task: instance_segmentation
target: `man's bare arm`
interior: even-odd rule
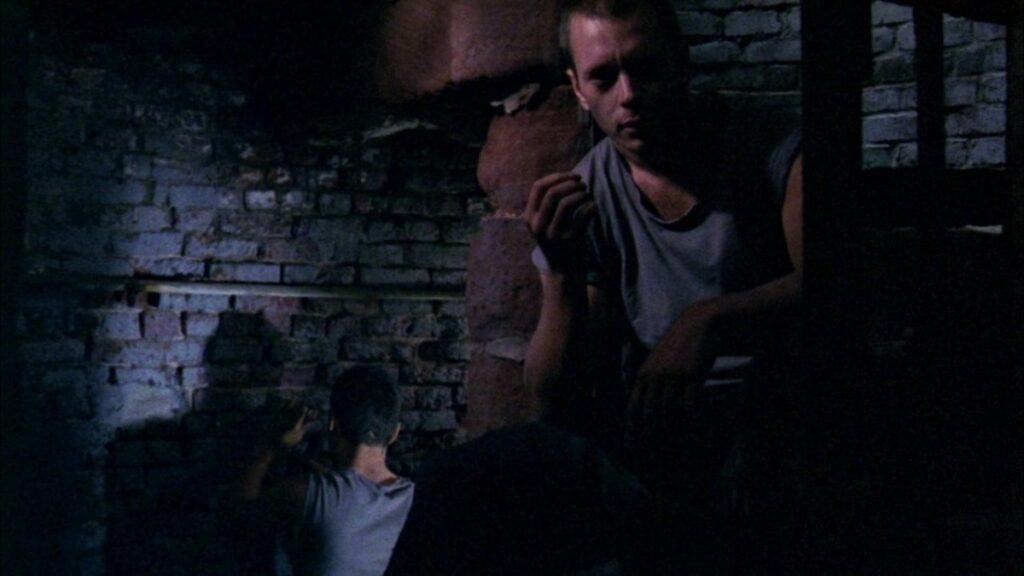
[[[534,237],[545,261],[541,271],[542,303],[538,324],[526,353],[524,372],[525,382],[541,413],[548,414],[562,410],[573,404],[569,399],[585,393],[590,381],[584,374],[588,352],[587,334],[591,330],[589,297],[585,279],[586,246],[583,240],[586,225],[595,210],[593,201],[580,177],[571,173],[556,173],[541,178],[532,186],[523,218]]]
[[[257,514],[276,521],[296,516],[304,503],[306,484],[302,475],[290,476],[270,488],[265,486],[267,475],[272,464],[291,447],[300,442],[315,420],[315,412],[303,407],[293,407],[278,417],[277,422],[269,424],[269,429],[258,438],[252,454],[237,485],[232,502],[236,512],[245,516]],[[291,426],[281,431],[286,426]]]

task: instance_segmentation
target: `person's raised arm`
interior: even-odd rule
[[[256,441],[253,452],[236,486],[233,496],[233,506],[238,513],[260,513],[275,520],[284,515],[291,515],[300,508],[305,496],[305,484],[300,477],[290,477],[269,491],[265,486],[266,477],[271,466],[281,455],[301,441],[315,421],[315,412],[306,407],[290,406],[269,421]]]
[[[586,247],[584,239],[587,224],[595,211],[594,203],[579,175],[566,172],[548,175],[536,181],[531,189],[523,219],[536,240],[538,248],[534,261],[540,270],[542,302],[539,320],[525,357],[524,376],[526,385],[537,403],[541,414],[547,414],[564,409],[572,397],[585,393],[583,373],[587,343],[589,306],[586,282]]]

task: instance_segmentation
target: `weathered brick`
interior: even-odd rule
[[[211,266],[210,271],[210,278],[213,280],[235,282],[268,283],[276,283],[280,282],[281,273],[280,266],[269,264],[249,263],[239,264],[219,263]]]
[[[1000,167],[1005,165],[1006,161],[1006,143],[1005,138],[999,137],[986,137],[971,140],[968,146],[968,155],[966,163],[966,167]]]
[[[204,275],[205,269],[203,262],[196,260],[175,258],[163,259],[133,258],[131,264],[135,276],[149,276],[183,278],[197,279]]]
[[[975,40],[984,42],[987,41],[1002,40],[1006,38],[1007,34],[1007,29],[1005,25],[978,21],[973,23],[974,28],[973,32]]]
[[[251,260],[256,258],[259,248],[258,243],[250,240],[232,239],[217,239],[212,237],[204,236],[202,237],[190,237],[185,245],[184,255],[195,258],[212,258],[218,260]]]
[[[314,207],[315,195],[301,190],[291,190],[284,193],[280,203],[282,211],[289,213],[311,213]]]
[[[916,108],[916,88],[912,85],[905,86],[880,86],[864,87],[862,94],[862,111],[867,114],[880,112],[912,110]]]
[[[943,26],[943,43],[945,47],[953,47],[971,43],[974,40],[973,35],[973,29],[971,21],[965,19],[952,17],[945,15]]]
[[[397,231],[397,238],[401,240],[420,242],[436,242],[440,237],[440,229],[434,222],[418,220],[419,221],[403,222]]]
[[[893,29],[889,27],[876,27],[872,29],[872,49],[875,54],[887,52],[893,48],[895,44],[895,33]]]
[[[743,56],[744,61],[749,62],[799,62],[801,58],[801,42],[797,40],[768,40],[751,42],[744,51]]]
[[[691,46],[689,50],[690,59],[693,63],[700,64],[715,64],[729,62],[739,59],[741,52],[740,48],[735,42],[727,41],[715,41]]]
[[[745,11],[741,12],[733,12],[724,18],[724,32],[727,37],[775,34],[781,31],[782,25],[777,13],[773,11]]]
[[[219,328],[217,332],[218,336],[224,337],[247,336],[255,336],[259,334],[261,323],[261,318],[259,313],[253,313],[230,311],[224,313],[219,316]]]
[[[104,424],[114,429],[129,425],[137,425],[156,419],[171,419],[180,415],[186,409],[185,398],[181,391],[172,388],[127,384],[105,385],[98,388],[96,396],[97,416]]]
[[[127,237],[115,238],[112,244],[114,255],[149,257],[166,257],[181,256],[184,242],[184,235],[179,232],[146,232]]]
[[[326,334],[327,320],[324,316],[297,315],[292,318],[291,336],[298,338],[321,338]]]
[[[104,310],[99,313],[99,324],[96,330],[96,336],[103,338],[107,338],[129,340],[141,338],[140,315],[139,310]]]
[[[237,210],[242,207],[242,192],[235,190],[223,189],[212,186],[177,184],[166,185],[158,183],[155,193],[157,203],[166,203],[176,208],[197,208]]]
[[[130,367],[123,367],[119,366],[114,369],[114,383],[121,385],[144,385],[149,386],[172,387],[177,385],[176,369],[170,368]]]
[[[863,137],[865,142],[905,141],[916,138],[916,113],[912,112],[887,114],[865,117],[863,123]]]
[[[979,43],[957,48],[946,52],[946,66],[948,75],[951,67],[953,76],[968,76],[982,74],[988,72],[1006,70],[1006,52],[1005,45],[999,41],[992,43]]]
[[[208,160],[212,157],[213,149],[212,139],[204,135],[188,133],[175,133],[151,131],[145,131],[142,136],[144,144],[143,148],[145,151],[164,158],[188,161],[203,161]]]
[[[153,174],[153,168],[152,157],[147,155],[127,154],[122,159],[123,168],[122,169],[122,175],[126,177],[144,179],[150,178]]]
[[[356,269],[351,266],[328,265],[323,267],[319,270],[316,282],[317,284],[336,285],[348,285],[355,282]]]
[[[171,310],[161,309],[151,309],[144,312],[142,318],[143,334],[146,339],[155,340],[178,340],[184,337],[182,330],[182,322],[181,318],[177,312]]]
[[[445,224],[442,229],[441,239],[446,243],[455,244],[469,244],[474,235],[480,231],[479,223],[475,221],[456,222]]]
[[[464,270],[434,270],[430,272],[431,280],[431,284],[438,287],[442,287],[455,288],[465,286],[467,274]]]
[[[268,240],[263,243],[262,260],[278,262],[299,262],[314,263],[323,262],[331,258],[333,249],[329,244],[306,238],[304,239],[294,239]]]
[[[411,431],[435,432],[439,431],[452,430],[458,428],[458,423],[454,411],[442,411],[438,412],[415,410],[404,410],[401,415],[401,422],[404,429]]]
[[[948,136],[961,136],[979,134],[997,134],[1006,130],[1006,107],[1000,104],[984,104],[947,115],[945,127]]]
[[[371,268],[364,268],[360,274],[361,282],[370,285],[403,285],[426,284],[430,282],[430,277],[429,272],[425,270],[409,269],[393,269]]]
[[[412,266],[430,268],[465,269],[468,256],[468,246],[447,246],[428,244],[416,244],[409,247],[408,261]]]
[[[872,19],[872,24],[876,25],[885,24],[896,24],[911,21],[913,15],[912,10],[909,6],[899,5],[894,3],[882,1],[877,1],[872,3],[871,13]]]
[[[318,279],[320,270],[319,266],[306,265],[285,265],[283,268],[283,282],[287,284],[316,284]]]
[[[203,359],[203,348],[198,342],[187,340],[173,343],[143,340],[126,341],[114,340],[97,340],[92,353],[93,360],[109,364],[116,364],[140,366],[152,366],[175,365],[194,366],[200,364]]]
[[[961,138],[947,138],[945,149],[945,157],[947,165],[954,168],[961,168],[966,165],[968,156],[968,140]]]
[[[916,46],[916,37],[913,23],[906,23],[897,27],[896,32],[896,45],[900,50],[910,52],[914,50]]]
[[[358,263],[377,267],[401,265],[404,260],[404,251],[402,246],[398,245],[368,245],[359,247]]]
[[[313,174],[310,181],[318,188],[331,189],[337,189],[340,182],[340,178],[337,170],[320,170]]]
[[[251,190],[245,192],[245,207],[250,210],[276,210],[278,206],[277,195],[274,190]]]
[[[318,209],[322,214],[329,215],[349,215],[352,211],[352,198],[349,194],[326,193],[320,193],[318,200]]]
[[[385,214],[389,212],[390,202],[387,196],[379,194],[358,194],[354,196],[353,205],[355,212],[359,214]]]
[[[362,334],[362,321],[357,317],[344,316],[346,317],[335,317],[330,319],[328,323],[327,334],[329,338],[340,338],[356,336]]]
[[[398,237],[396,226],[391,222],[369,222],[365,228],[364,237],[367,242],[384,242],[396,240]]]
[[[916,142],[901,142],[896,145],[894,151],[894,166],[900,168],[916,166],[918,161],[918,148]]]
[[[385,361],[391,358],[391,348],[390,343],[383,341],[360,339],[352,339],[343,343],[341,351],[344,358],[351,361],[367,362],[368,361]]]
[[[180,210],[175,210],[176,218],[175,228],[183,232],[190,232],[207,233],[211,231],[216,223],[217,215],[216,211],[208,209],[184,209]]]
[[[915,76],[912,57],[906,54],[896,53],[897,54],[876,59],[874,63],[874,69],[873,77],[876,83],[891,83],[910,82],[914,80]]]
[[[979,99],[983,102],[990,102],[994,103],[1001,102],[1006,102],[1007,94],[1007,90],[1006,77],[1005,73],[996,73],[983,76],[980,81],[979,94]]]
[[[684,35],[688,37],[697,36],[714,36],[720,34],[722,29],[722,18],[712,13],[686,11],[678,13],[680,26]]]
[[[163,230],[171,227],[172,222],[171,211],[166,208],[154,206],[141,206],[133,208],[134,228],[141,232],[150,232]]]
[[[944,94],[946,106],[950,107],[969,106],[975,104],[978,88],[978,84],[975,80],[960,79],[954,78],[946,81]]]

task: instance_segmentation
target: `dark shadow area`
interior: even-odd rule
[[[159,47],[161,57],[198,57],[212,64],[224,74],[241,82],[254,97],[255,113],[282,129],[295,123],[311,125],[317,120],[338,119],[337,110],[348,110],[347,119],[357,122],[373,92],[372,73],[377,33],[381,16],[390,2],[338,2],[259,0],[242,5],[224,0],[179,2],[164,0],[137,2],[114,0],[84,4],[44,1],[31,2],[30,13],[38,35],[72,45],[107,44],[131,52]]]
[[[225,501],[251,451],[262,417],[289,398],[326,406],[326,394],[315,388],[281,388],[282,356],[280,333],[257,313],[225,312],[203,351],[206,385],[195,392],[193,408],[177,418],[121,428],[108,448],[111,455],[106,471],[108,507],[107,570],[109,574],[241,574],[269,573],[274,559],[273,535],[260,526],[240,524],[225,513]],[[313,435],[297,452],[319,451],[321,436]]]

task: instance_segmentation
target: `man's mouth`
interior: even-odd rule
[[[620,131],[637,131],[641,129],[642,124],[639,119],[633,118],[619,123]]]

